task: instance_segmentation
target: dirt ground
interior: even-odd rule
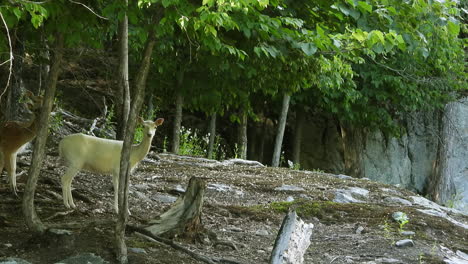
[[[397,187],[373,182],[363,179],[340,179],[331,174],[275,168],[234,165],[223,165],[205,160],[151,152],[134,173],[131,180],[130,197],[131,225],[143,226],[168,209],[179,194],[178,190],[185,187],[191,177],[200,177],[207,182],[202,220],[205,230],[198,241],[190,242],[177,238],[173,239],[179,244],[202,255],[230,260],[234,263],[267,263],[278,231],[289,206],[293,206],[304,221],[314,224],[310,247],[305,256],[305,263],[442,263],[447,250],[468,252],[468,231],[441,218],[427,215],[417,210],[418,206],[388,206],[383,201],[389,190],[399,197],[407,199],[415,194]],[[36,195],[36,208],[39,216],[46,226],[71,231],[70,235],[36,237],[31,235],[25,225],[21,210],[21,200],[10,193],[4,175],[0,182],[0,257],[17,257],[33,263],[54,263],[74,255],[89,252],[101,257],[110,263],[115,263],[113,236],[114,224],[112,207],[113,195],[111,177],[83,172],[77,175],[72,185],[78,195],[73,195],[78,208],[74,211],[67,211],[61,200],[60,177],[64,170],[56,153],[51,150],[43,167]],[[185,254],[166,245],[149,241],[137,234],[128,232],[127,237],[130,263],[202,263]],[[333,202],[336,189],[359,187],[371,191],[366,203],[344,204]],[[416,232],[410,237],[406,237],[400,233],[399,226],[390,216],[397,211],[405,212],[410,219],[403,229]],[[397,248],[395,242],[405,238],[410,238],[416,243],[413,247]],[[20,159],[18,171],[26,170],[31,156],[23,155]],[[274,189],[284,185],[290,185],[304,189],[285,191]],[[24,187],[25,175],[19,179],[20,198]],[[457,217],[460,222],[468,223],[468,217]]]

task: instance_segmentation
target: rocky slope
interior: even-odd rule
[[[314,224],[311,244],[305,256],[305,263],[445,263],[468,263],[468,216],[458,211],[440,206],[404,189],[363,179],[354,179],[344,175],[336,175],[318,172],[265,167],[255,162],[247,163],[237,160],[224,162],[165,154],[157,155],[151,152],[134,173],[130,193],[131,225],[144,225],[165,211],[183,191],[191,177],[202,177],[207,183],[202,219],[205,231],[196,242],[175,238],[177,243],[202,255],[235,263],[267,263],[274,241],[282,220],[289,207],[293,207],[305,221]],[[38,238],[29,234],[22,219],[20,199],[13,197],[3,179],[0,185],[0,257],[5,262],[7,257],[21,259],[30,263],[55,263],[71,257],[86,253],[82,258],[92,257],[93,263],[114,263],[113,238],[113,216],[112,209],[113,193],[111,177],[81,172],[75,179],[72,186],[76,188],[74,196],[79,209],[67,212],[62,203],[59,182],[64,169],[55,153],[50,150],[38,186],[36,204],[40,218],[57,233]],[[152,242],[135,233],[128,233],[130,263],[200,263],[189,256],[163,244]],[[26,170],[30,159],[29,155],[23,155],[19,164],[22,170]],[[393,217],[396,212],[404,213],[408,221],[403,224],[402,218]],[[25,188],[20,180],[20,191]],[[62,263],[84,263],[66,261]]]

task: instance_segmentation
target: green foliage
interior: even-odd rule
[[[383,226],[382,225],[384,232],[384,238],[388,240],[390,240],[392,245],[395,243],[395,237],[393,233],[393,229],[390,223],[386,220],[385,219]]]
[[[202,137],[200,136],[197,130],[193,130],[189,128],[182,127],[180,133],[180,143],[179,154],[193,156],[202,157],[206,156],[207,149],[208,145],[208,136]]]
[[[55,133],[59,132],[60,128],[62,128],[64,120],[62,115],[61,112],[57,112],[53,115],[52,115],[49,126],[49,132],[51,133]]]
[[[144,132],[143,127],[142,125],[138,125],[135,129],[134,138],[133,142],[134,144],[138,144],[142,141],[144,137],[144,133],[142,132]]]
[[[112,105],[108,110],[108,111],[105,118],[104,123],[102,126],[102,129],[99,131],[110,131],[114,130],[114,122],[112,121],[114,117],[114,106]],[[97,136],[104,138],[109,138],[108,134],[106,133],[101,133]]]
[[[276,115],[275,111],[265,110],[276,104],[278,95],[292,94],[292,104],[300,104],[313,111],[329,113],[339,120],[374,129],[379,128],[396,135],[400,133],[398,126],[404,122],[405,114],[440,107],[467,90],[464,44],[461,35],[466,33],[466,15],[456,1],[428,1],[370,0],[298,1],[286,0],[264,1],[206,0],[198,2],[183,0],[142,0],[131,2],[126,8],[121,1],[97,1],[87,2],[87,7],[68,1],[50,1],[40,4],[29,1],[10,1],[0,5],[0,10],[10,29],[19,29],[24,33],[27,52],[35,63],[41,58],[39,47],[54,39],[55,32],[64,32],[68,47],[81,46],[101,49],[105,43],[114,41],[119,20],[127,13],[130,25],[129,36],[130,60],[133,64],[142,57],[143,47],[150,34],[155,34],[158,40],[154,52],[153,73],[149,81],[157,88],[161,103],[172,104],[174,81],[180,72],[186,74],[181,86],[187,108],[208,113],[231,113],[241,108],[252,118],[261,115]],[[5,34],[0,34],[0,50],[9,50],[8,42]],[[234,113],[232,120],[236,122],[238,118]],[[6,52],[1,58],[8,59]]]
[[[399,231],[402,232],[404,227],[408,222],[409,224],[409,219],[407,215],[404,213],[402,213],[399,217],[395,219],[399,224]]]
[[[294,163],[290,160],[287,161],[289,168],[290,168],[294,170],[300,170],[301,167],[299,163]]]
[[[209,134],[202,136],[198,130],[189,128],[181,127],[179,154],[184,155],[194,156],[201,157],[206,157],[207,153],[209,141]],[[226,153],[222,143],[220,135],[216,135],[214,145],[213,151],[213,155],[214,159],[222,160],[226,158]]]

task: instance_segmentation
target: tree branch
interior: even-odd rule
[[[75,4],[81,5],[87,9],[92,13],[98,17],[105,20],[109,20],[109,19],[100,15],[95,12],[89,7],[82,3],[71,0],[68,1]]]
[[[209,264],[215,264],[215,262],[209,258],[202,255],[196,253],[186,248],[175,243],[171,240],[167,239],[157,236],[154,235],[149,231],[143,228],[140,228],[135,226],[127,225],[127,228],[131,231],[135,232],[140,233],[153,239],[157,241],[165,244],[168,245],[177,250],[179,250],[189,255],[193,258],[197,260],[202,261]]]

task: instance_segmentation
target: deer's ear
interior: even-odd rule
[[[164,120],[164,118],[159,118],[154,122],[156,126],[159,126],[163,124]]]
[[[138,118],[138,123],[143,124],[144,123],[144,119],[140,116]]]

